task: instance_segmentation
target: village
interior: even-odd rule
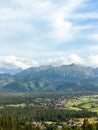
[[[66,123],[66,122],[61,123],[63,122],[61,122],[57,123],[59,122],[55,122],[47,121],[43,123],[39,122],[33,121],[31,123],[34,128],[39,127],[41,128],[52,127],[56,128],[61,129],[65,126],[74,127],[75,126],[80,127],[84,124],[82,123],[84,122],[78,123],[73,119],[70,120],[70,121]]]

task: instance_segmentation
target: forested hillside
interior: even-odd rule
[[[72,64],[70,65],[65,65],[56,67],[52,66],[48,66],[34,67],[27,69],[19,73],[14,75],[2,74],[0,76],[0,91],[5,92],[5,91],[8,92],[70,92],[68,93],[77,92],[98,92],[98,68],[94,68],[81,66],[79,65]]]

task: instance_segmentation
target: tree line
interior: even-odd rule
[[[47,125],[49,126],[45,125],[44,127],[36,126],[37,127],[32,126],[32,124],[30,122],[23,124],[20,123],[18,119],[10,117],[11,116],[4,116],[0,115],[0,130],[94,130],[98,130],[98,123],[94,124],[89,124],[89,123],[88,119],[84,119],[83,125],[80,127],[76,126],[70,127],[69,126],[65,124],[66,125],[62,125],[64,126],[60,129],[56,126],[54,125]]]
[[[26,123],[24,122],[32,121],[32,120],[41,122],[46,121],[50,121],[57,122],[66,121],[66,122],[70,120],[68,119],[75,118],[86,118],[97,117],[97,113],[95,112],[91,112],[87,110],[83,109],[85,110],[82,110],[78,111],[72,110],[73,111],[60,109],[48,108],[36,108],[38,107],[34,108],[29,106],[30,107],[5,107],[2,109],[0,109],[0,114],[5,115],[6,117],[6,115],[16,118],[18,118],[20,121]]]

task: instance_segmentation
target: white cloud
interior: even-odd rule
[[[0,67],[7,67],[9,70],[12,66],[12,68],[20,68],[24,69],[28,68],[32,66],[38,66],[38,63],[35,61],[30,61],[23,58],[18,58],[14,56],[2,56],[4,57],[0,57]]]
[[[46,0],[48,1],[44,0],[36,0],[38,1],[34,0],[20,0],[22,1],[18,0],[13,0],[15,1],[11,0],[11,4],[17,7],[29,9],[33,9],[31,8],[35,9],[46,8],[48,5],[49,7],[50,1],[51,0]]]
[[[98,67],[98,55],[91,55],[90,57],[89,55],[88,61],[88,65],[94,67]]]
[[[73,27],[73,30],[78,33],[80,34],[80,31],[84,31],[92,29],[96,28],[95,27],[94,25],[89,24],[87,25],[82,25],[78,26],[78,25]],[[87,38],[87,35],[86,36]],[[84,35],[84,37],[85,37],[85,36]]]
[[[94,41],[94,42],[98,41],[98,33],[90,34],[87,39],[84,37],[87,37],[88,33],[96,31],[97,29],[97,21],[84,21],[90,18],[94,19],[98,17],[97,12],[92,13],[89,7],[89,10],[85,8],[87,6],[82,7],[83,4],[88,3],[88,0],[87,1],[83,0],[62,0],[64,1],[56,0],[58,1],[52,0],[10,0],[6,2],[3,2],[4,5],[0,4],[0,43],[1,47],[0,51],[0,55],[10,55],[12,54],[21,57],[25,57],[30,58],[32,57],[41,59],[42,58],[56,57],[61,57],[63,58],[59,58],[60,62],[65,63],[63,64],[74,62],[78,63],[78,60],[75,60],[75,55],[72,59],[71,57],[63,57],[70,52],[77,53],[83,55],[80,53],[78,53],[78,51],[83,50],[85,45],[89,45],[88,40],[87,42],[88,39]],[[53,59],[55,60],[58,64],[58,58]],[[63,45],[59,48],[59,43]],[[53,58],[48,61],[52,62]],[[93,48],[92,48],[92,50],[98,50]],[[79,9],[79,15],[77,9]],[[36,64],[36,61],[34,61],[34,64]],[[86,55],[90,53],[89,51]],[[19,63],[17,64],[23,64],[21,63],[17,62]],[[23,65],[18,65],[21,66],[25,66]],[[68,58],[72,60],[68,60]],[[81,45],[78,44],[81,43]],[[96,30],[95,29],[96,26]]]
[[[93,34],[89,34],[88,37],[89,39],[93,40],[98,41],[98,33],[91,33]]]
[[[75,34],[76,30],[74,29],[73,24],[71,21],[67,20],[68,18],[72,17],[73,13],[73,11],[81,6],[84,1],[85,0],[71,0],[63,1],[60,5],[50,0],[13,0],[15,1],[11,0],[10,1],[6,3],[8,3],[7,7],[3,8],[0,9],[0,21],[3,21],[1,22],[0,23],[0,36],[1,34],[3,40],[5,41],[5,36],[13,40],[15,39],[16,41],[16,37],[21,41],[27,37],[27,39],[30,39],[32,43],[32,37],[38,37],[39,41],[40,40],[38,36],[41,35],[41,37],[45,39],[45,38],[64,41],[72,39]],[[47,25],[42,28],[41,27],[41,23],[42,21],[47,23]],[[22,35],[21,39],[19,38],[20,34],[26,34],[24,35],[26,36]],[[37,22],[38,26],[36,24]]]
[[[68,58],[68,62],[71,63],[79,64],[83,64],[83,62],[82,57],[81,59],[78,55],[74,54],[71,54]]]
[[[65,1],[64,5],[61,5],[58,9],[53,11],[50,17],[51,27],[52,25],[52,30],[51,35],[52,35],[54,39],[61,40],[68,40],[72,39],[75,34],[76,31],[75,30],[72,22],[67,19],[74,17],[72,16],[75,9],[79,8],[84,1],[85,0],[76,0],[72,1],[74,0],[70,0],[66,2]]]
[[[7,41],[6,43],[7,45],[7,42],[12,41],[17,41],[15,40],[23,41],[27,38],[31,36],[30,34],[34,31],[36,30],[34,26],[30,24],[29,24],[25,21],[31,17],[31,16],[27,11],[23,10],[14,9],[10,8],[1,8],[0,11],[0,37],[1,35],[0,40],[1,41],[5,43],[5,41]],[[21,34],[21,39],[20,37]]]
[[[89,12],[85,13],[78,13],[73,16],[74,18],[83,19],[98,19],[98,13],[96,12]]]
[[[62,65],[67,65],[72,64],[72,63],[81,65],[85,66],[98,67],[98,55],[91,55],[87,58],[85,59],[86,58],[81,58],[79,55],[75,54],[71,54],[69,55],[64,57],[54,58],[48,58],[50,59],[40,61],[40,65],[53,65],[57,66]]]
[[[73,10],[78,8],[81,7],[84,2],[84,0],[68,0],[67,9],[65,10],[72,12],[73,12]]]
[[[4,56],[0,57],[0,68],[5,68],[9,69],[14,68],[19,68],[26,69],[30,67],[33,67],[43,65],[57,65],[55,66],[62,65],[66,65],[74,63],[77,64],[83,64],[83,59],[81,59],[78,55],[74,54],[71,54],[71,55],[64,57],[55,58],[51,58],[43,60],[37,61],[33,60],[29,60],[22,58],[18,58],[12,55],[13,56]]]
[[[65,65],[74,64],[72,63],[81,65],[85,66],[98,67],[98,55],[91,55],[86,59],[81,58],[81,57],[76,54],[71,54],[69,55],[64,57],[52,58],[42,59],[38,61],[36,60],[30,60],[22,58],[18,58],[14,56],[4,56],[0,57],[0,68],[5,68],[10,69],[8,70],[15,68],[13,69],[19,68],[26,69],[30,67],[35,67],[43,65],[51,65],[56,66]]]
[[[50,58],[46,60],[43,60],[39,63],[49,65],[58,65],[56,66],[61,65],[68,65],[73,63],[78,64],[83,64],[84,63],[82,57],[81,59],[78,55],[74,54],[72,54],[70,55],[65,57],[53,58],[52,59]]]
[[[54,39],[61,40],[66,40],[64,39],[68,40],[71,39],[73,35],[72,35],[71,31],[72,25],[72,23],[68,21],[64,21],[63,19],[57,19],[56,17],[56,20],[54,24],[53,31],[52,33],[51,33]]]

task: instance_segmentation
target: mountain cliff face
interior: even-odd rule
[[[2,79],[0,76],[0,89],[1,91],[24,92],[94,92],[98,91],[98,68],[85,67],[78,65],[73,64],[69,65],[64,65],[56,67],[50,66],[33,67],[25,70],[13,76],[9,75],[10,76],[4,76],[6,77]]]

